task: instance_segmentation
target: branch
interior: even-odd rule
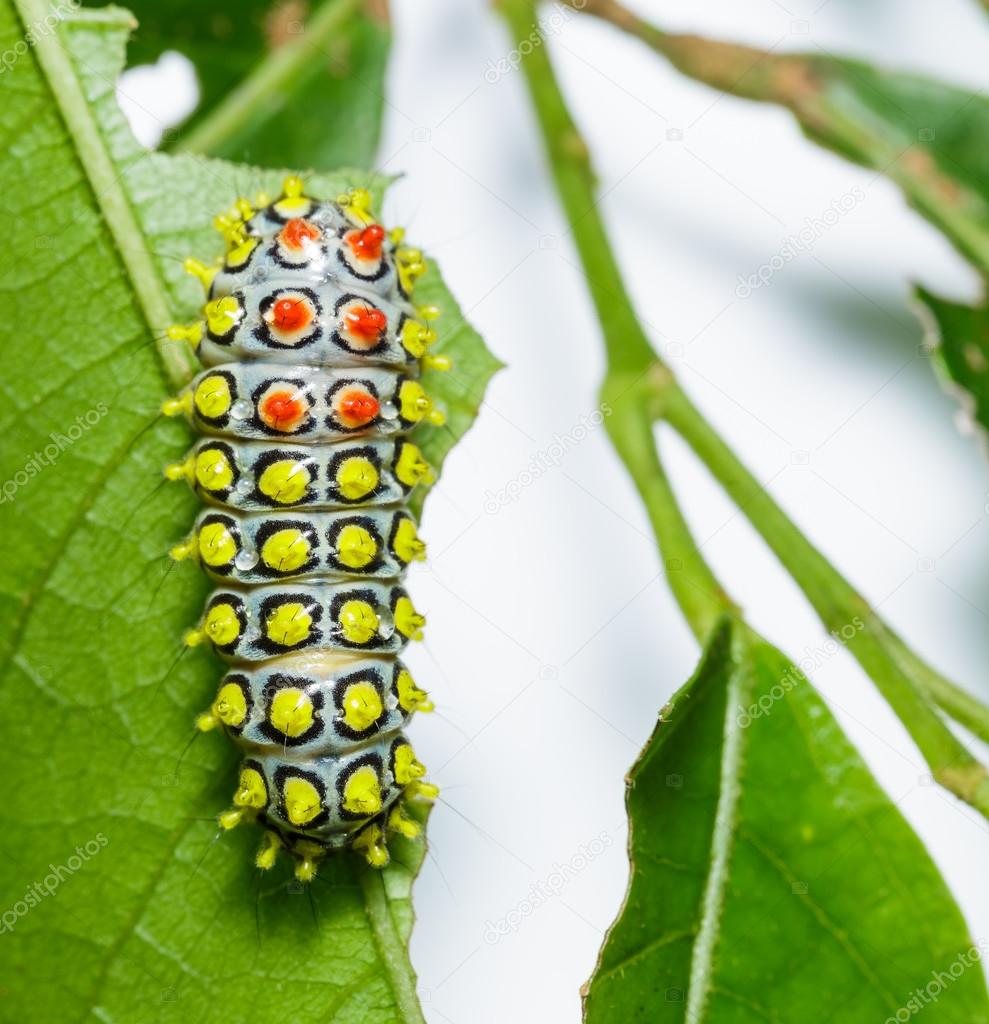
[[[922,690],[917,675],[924,675],[929,684],[935,672],[908,671],[908,663],[923,664],[914,654],[908,658],[889,641],[893,635],[857,593],[797,529],[685,397],[670,370],[657,358],[632,307],[598,210],[588,150],[570,116],[544,45],[521,46],[522,64],[558,190],[579,253],[602,328],[608,363],[602,394],[613,410],[608,422],[609,435],[644,500],[666,564],[668,582],[696,636],[704,636],[715,615],[735,609],[695,546],[656,454],[653,427],[656,418],[666,418],[694,448],[716,478],[760,532],[803,590],[829,629],[863,621],[848,645],[907,729],[936,778],[945,787],[989,817],[989,778],[985,769],[955,737]],[[535,0],[499,0],[498,5],[517,41],[531,39],[538,26]],[[588,0],[592,8],[602,6],[602,0]]]

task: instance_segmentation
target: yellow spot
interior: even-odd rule
[[[237,543],[234,535],[226,524],[222,522],[206,523],[199,531],[198,546],[200,557],[205,564],[215,567],[227,565],[233,560],[237,553]]]
[[[377,773],[371,765],[363,765],[355,770],[346,781],[343,788],[342,805],[344,809],[354,814],[369,815],[377,813],[382,808],[382,801],[379,782]]]
[[[302,689],[294,688],[286,688],[278,691],[272,700],[269,712],[269,719],[273,727],[290,738],[296,738],[309,730],[314,722],[314,710],[312,702]]]
[[[426,769],[424,765],[418,761],[412,748],[408,743],[403,743],[396,748],[394,755],[394,772],[395,780],[398,785],[405,786],[419,779],[425,775]]]
[[[409,839],[413,839],[419,836],[421,832],[421,827],[419,823],[408,817],[404,814],[400,805],[397,804],[388,816],[388,827]]]
[[[296,826],[301,826],[313,820],[322,812],[322,805],[319,793],[315,786],[308,780],[297,777],[290,777],[284,783],[283,794],[286,816],[291,823]]]
[[[362,830],[352,843],[352,849],[363,852],[370,866],[382,868],[388,864],[389,860],[388,850],[383,841],[383,833],[378,825],[373,824]]]
[[[245,695],[241,687],[235,683],[227,683],[221,687],[211,709],[212,716],[217,720],[228,726],[240,726],[244,721],[247,714],[247,707]]]
[[[425,324],[410,319],[405,321],[401,329],[400,340],[407,352],[415,358],[422,358],[426,351],[426,347],[436,339],[436,332]]]
[[[183,262],[183,268],[185,271],[198,279],[206,290],[208,291],[219,269],[217,266],[208,266],[202,262],[192,257],[188,257]]]
[[[294,647],[309,637],[313,619],[303,604],[296,602],[288,602],[278,606],[268,614],[265,624],[266,635],[272,641],[282,646]]]
[[[255,865],[262,870],[268,870],[272,868],[276,861],[278,853],[282,846],[282,842],[276,833],[268,831],[264,834],[261,846],[255,859]]]
[[[374,465],[368,458],[361,456],[352,456],[341,461],[336,471],[336,480],[337,488],[342,495],[349,500],[358,500],[368,495],[377,488],[379,481],[378,472]]]
[[[424,542],[419,539],[414,521],[410,518],[404,516],[399,522],[393,537],[392,546],[395,553],[400,560],[407,563],[413,560],[421,560],[425,559],[426,546]]]
[[[264,543],[261,550],[261,560],[270,568],[280,572],[292,572],[305,564],[309,557],[311,549],[310,545],[303,533],[297,528],[286,528],[273,533]]]
[[[232,403],[229,383],[223,375],[213,374],[202,379],[196,388],[194,398],[196,408],[201,415],[207,418],[216,418],[225,414],[229,409]]]
[[[406,442],[402,446],[395,468],[395,475],[400,482],[408,487],[414,486],[420,481],[431,482],[434,477],[431,468],[422,456],[421,452],[416,445]]]
[[[396,266],[402,288],[407,295],[411,293],[417,280],[424,274],[427,268],[421,250],[414,248],[399,248],[395,254]]]
[[[196,454],[194,476],[200,486],[209,491],[220,491],[229,488],[233,482],[234,472],[226,454],[221,449],[206,449]]]
[[[428,712],[434,710],[434,704],[429,699],[428,694],[416,685],[410,673],[404,669],[399,672],[396,684],[398,695],[399,704],[403,710],[410,713],[417,711]]]
[[[299,502],[307,493],[311,480],[310,472],[304,464],[292,459],[285,459],[274,462],[265,468],[258,482],[261,493],[281,504],[291,504]]]
[[[347,687],[344,693],[341,705],[343,722],[351,729],[357,732],[361,732],[371,727],[383,714],[384,708],[377,688],[368,682],[357,682]]]
[[[365,644],[371,641],[378,632],[379,620],[375,610],[367,602],[359,600],[349,600],[344,603],[340,610],[338,619],[341,630],[344,636],[349,642],[357,644]]]
[[[402,596],[396,603],[394,614],[395,625],[397,630],[409,639],[421,640],[423,636],[422,628],[426,623],[425,617],[417,613],[409,598]]]
[[[206,304],[204,311],[208,328],[213,335],[221,337],[231,332],[239,323],[243,310],[237,298],[231,295],[227,295],[210,301]]]
[[[267,805],[267,787],[263,776],[254,768],[246,767],[241,770],[237,789],[232,800],[236,806],[245,808],[262,809]]]
[[[219,603],[208,609],[203,629],[207,637],[217,646],[224,646],[233,642],[239,637],[241,630],[241,625],[235,609],[231,604]]]
[[[368,530],[361,526],[354,524],[348,524],[339,533],[336,544],[336,557],[341,563],[350,568],[357,569],[364,568],[374,560],[378,550],[376,542]]]
[[[184,391],[181,395],[164,401],[161,406],[161,410],[162,414],[169,418],[181,415],[189,415],[192,410],[192,393],[189,391]]]

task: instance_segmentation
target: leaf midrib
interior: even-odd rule
[[[158,337],[170,320],[171,308],[162,280],[156,269],[130,201],[123,189],[114,163],[82,89],[71,58],[60,42],[57,32],[37,33],[35,51],[46,85],[54,100],[66,132],[74,144],[75,153],[85,173],[93,198],[114,241],[119,259],[132,283],[134,295],[150,330]],[[158,344],[159,352],[169,377],[178,387],[194,375],[195,367],[191,352],[183,346]],[[134,21],[123,9],[107,8],[100,11],[77,11],[63,20],[67,25],[84,24],[100,28],[133,28]],[[48,12],[41,0],[12,0],[25,30],[32,24],[43,23]]]

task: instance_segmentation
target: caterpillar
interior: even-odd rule
[[[205,504],[189,536],[170,552],[175,560],[195,560],[215,585],[199,624],[183,640],[188,647],[206,643],[228,664],[214,701],[195,721],[199,731],[220,729],[244,751],[232,807],[218,815],[221,832],[252,819],[264,829],[256,865],[267,871],[283,849],[293,858],[298,879],[309,882],[330,851],[355,848],[376,868],[387,865],[389,835],[418,836],[421,826],[403,809],[409,800],[434,800],[438,793],[401,730],[413,713],[434,707],[398,656],[409,640],[421,639],[424,621],[400,583],[407,565],[426,556],[407,498],[418,484],[431,482],[434,473],[407,433],[424,421],[439,426],[445,419],[418,381],[421,368],[449,369],[450,360],[430,353],[436,307],[412,305],[413,288],[426,267],[421,251],[404,245],[401,228],[388,232],[373,218],[370,193],[358,188],[327,202],[308,197],[300,177],[286,178],[279,198],[241,199],[213,221],[226,242],[226,255],[212,267],[190,257],[184,264],[207,290],[202,320],[168,328],[167,337],[189,343],[205,369],[161,408],[165,416],[184,416],[202,436],[183,460],[164,468],[168,480],[185,480]]]

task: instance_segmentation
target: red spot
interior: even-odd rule
[[[276,430],[288,432],[294,429],[300,424],[307,414],[307,404],[298,396],[297,392],[290,390],[280,390],[271,392],[263,397],[259,404],[258,410],[260,418],[269,426]]]
[[[346,310],[343,317],[347,330],[353,335],[368,341],[376,342],[387,328],[387,316],[379,309],[367,305],[351,306]]]
[[[282,298],[277,301],[265,315],[265,319],[272,323],[275,328],[281,331],[290,332],[298,331],[308,326],[312,318],[311,311],[307,302],[300,298]]]
[[[337,405],[337,410],[340,420],[347,426],[356,427],[368,424],[378,416],[380,409],[380,404],[374,396],[363,390],[354,388],[343,391]]]
[[[280,232],[279,239],[282,245],[293,250],[302,250],[307,242],[315,241],[322,237],[319,229],[309,222],[300,218],[295,218],[288,221]]]
[[[372,224],[362,229],[349,232],[346,238],[355,256],[360,259],[369,260],[375,260],[380,259],[382,252],[382,246],[385,236],[384,228],[377,224]]]

